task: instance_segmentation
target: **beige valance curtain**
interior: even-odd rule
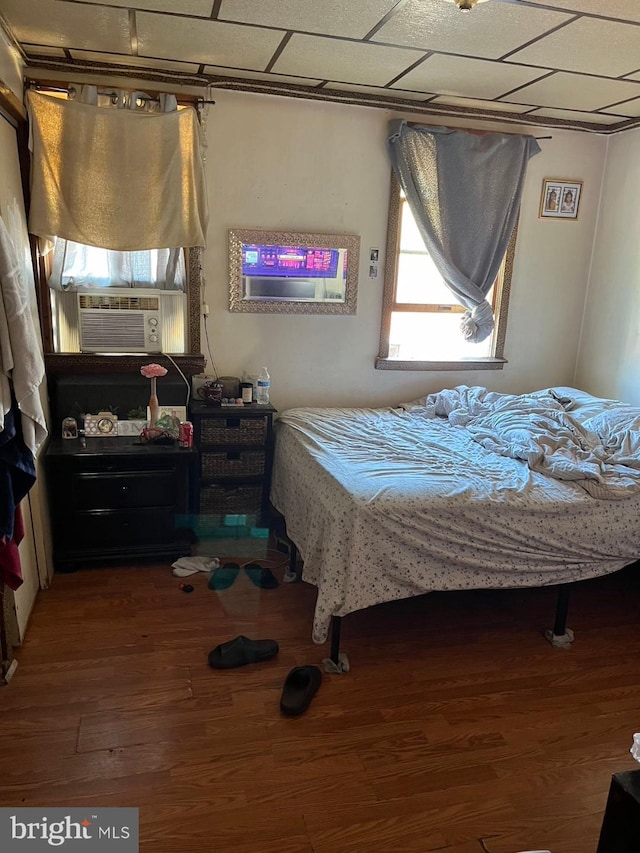
[[[29,91],[27,97],[32,143],[31,201],[28,230],[41,237],[56,237],[100,248],[123,251],[204,246],[207,222],[207,208],[200,123],[193,107],[166,113],[104,107]]]

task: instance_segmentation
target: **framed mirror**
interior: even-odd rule
[[[229,309],[233,312],[335,314],[356,314],[360,243],[360,238],[355,235],[233,229],[229,231],[229,268],[230,290]]]

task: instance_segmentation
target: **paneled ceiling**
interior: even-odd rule
[[[640,0],[485,0],[470,11],[461,11],[454,0],[106,0],[0,0],[0,17],[5,30],[25,55],[28,66],[51,69],[126,69],[128,76],[145,76],[224,87],[286,92],[300,96],[371,104],[438,115],[474,115],[514,122],[574,127],[608,133],[640,125]]]

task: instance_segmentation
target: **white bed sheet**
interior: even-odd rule
[[[285,517],[288,534],[297,546],[304,561],[303,579],[318,587],[312,639],[319,644],[326,640],[332,615],[341,616],[380,603],[439,590],[553,585],[602,575],[618,570],[640,557],[640,495],[614,502],[593,498],[575,483],[559,481],[529,470],[524,462],[494,454],[475,442],[464,429],[454,428],[444,419],[428,420],[415,413],[394,409],[299,408],[282,413],[276,424],[276,446],[271,496],[273,504]],[[572,388],[553,389],[573,394],[578,404],[573,413],[584,419],[610,404]]]

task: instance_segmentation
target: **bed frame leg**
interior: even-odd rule
[[[341,626],[341,617],[332,616],[331,621],[331,649],[330,658],[337,666],[339,663],[340,644]]]
[[[349,662],[346,654],[340,651],[341,617],[335,616],[331,616],[331,646],[330,657],[323,660],[324,669],[327,673],[338,674],[343,674],[349,672]]]
[[[547,630],[545,633],[546,638],[554,647],[561,648],[569,648],[574,639],[574,634],[572,630],[567,627],[567,619],[569,599],[569,585],[560,585],[558,588],[558,594],[556,606],[556,611],[553,630]]]
[[[287,570],[284,577],[284,582],[289,583],[293,583],[300,580],[300,575],[297,568],[298,552],[296,545],[288,538],[289,556],[289,562]]]

